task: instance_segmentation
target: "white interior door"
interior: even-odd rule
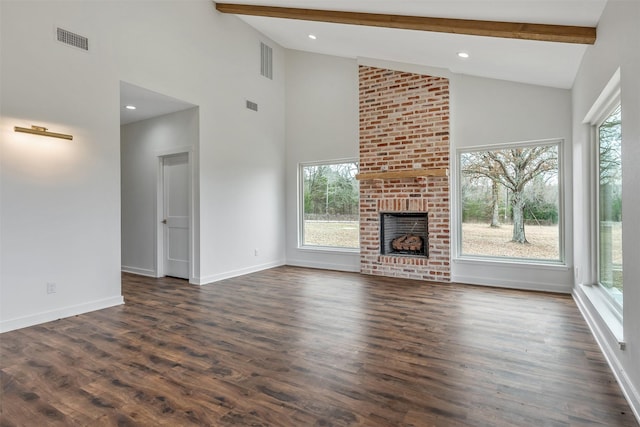
[[[164,243],[163,247],[164,269],[164,275],[189,279],[189,238],[190,234],[189,213],[189,166],[187,152],[176,155],[163,157],[163,179]]]

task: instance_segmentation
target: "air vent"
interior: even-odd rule
[[[270,79],[273,79],[272,54],[273,55],[271,47],[261,42],[260,46],[261,48],[261,75]]]
[[[57,40],[68,45],[79,48],[83,50],[88,51],[88,38],[82,36],[61,28],[57,28]]]
[[[254,102],[247,100],[246,101],[246,108],[254,111],[258,111],[258,104]]]

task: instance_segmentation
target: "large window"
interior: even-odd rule
[[[302,246],[311,247],[338,248],[359,248],[359,189],[358,182],[355,177],[358,171],[358,165],[356,161],[336,161],[323,163],[300,164],[301,202],[301,235],[300,242]]]
[[[598,209],[598,277],[600,285],[606,290],[616,305],[622,308],[623,298],[623,286],[622,273],[623,269],[622,246],[622,195],[621,108],[618,104],[611,113],[607,115],[597,127],[598,155],[598,185],[597,189]]]
[[[563,261],[562,232],[562,219],[560,179],[560,162],[561,142],[556,141],[532,144],[520,144],[463,151],[459,155],[460,256],[519,259],[535,262],[551,262],[558,263]]]

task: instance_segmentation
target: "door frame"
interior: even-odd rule
[[[188,277],[189,283],[195,283],[194,264],[195,245],[194,196],[194,151],[192,146],[186,146],[182,147],[177,147],[157,152],[156,155],[157,162],[155,218],[156,230],[154,242],[155,246],[155,277],[165,277],[164,270],[164,250],[165,228],[162,222],[164,218],[164,158],[182,154],[187,155],[188,181],[188,207],[189,229],[189,238],[188,251],[189,269]]]

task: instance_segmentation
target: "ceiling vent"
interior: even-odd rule
[[[57,39],[58,41],[74,47],[79,48],[83,50],[88,51],[88,38],[74,33],[67,30],[61,28],[57,28]]]
[[[261,42],[260,44],[261,50],[261,75],[270,79],[273,79],[273,72],[272,59],[273,53],[271,47]]]

